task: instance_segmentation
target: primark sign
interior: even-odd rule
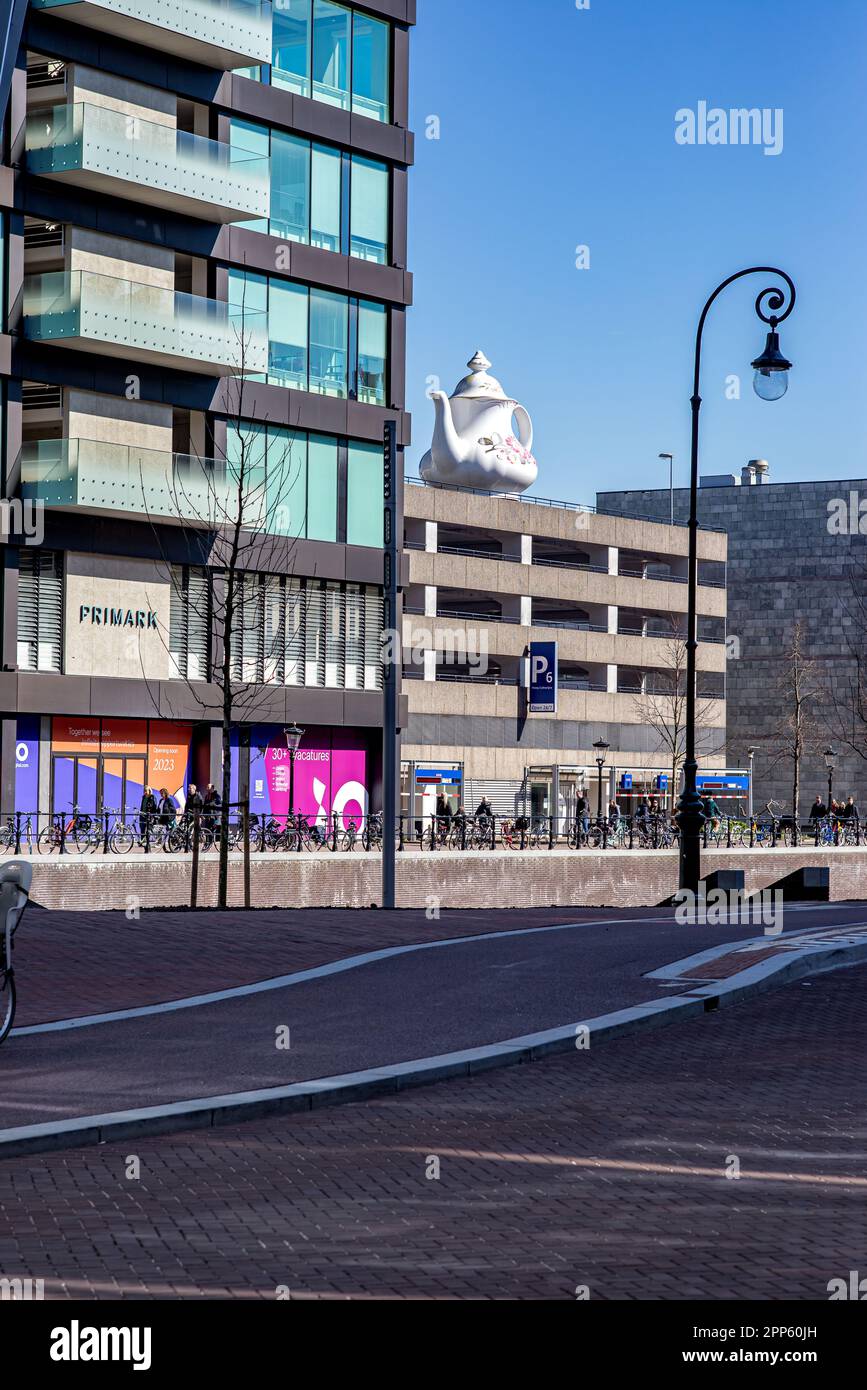
[[[79,605],[79,624],[88,623],[93,626],[154,630],[158,629],[158,617],[156,612],[149,610],[136,610],[120,607]]]

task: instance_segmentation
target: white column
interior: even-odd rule
[[[608,546],[608,573],[611,575],[617,575],[619,566],[619,548],[615,546]]]
[[[617,634],[618,630],[618,607],[615,605],[608,605],[607,610],[607,630],[609,634]]]
[[[424,651],[424,680],[428,682],[435,682],[436,678],[436,650]]]
[[[521,596],[520,601],[520,613],[519,613],[521,625],[526,626],[532,626],[532,598],[529,596]]]
[[[437,586],[424,585],[424,615],[427,617],[437,617],[437,597],[438,593]]]
[[[618,668],[616,664],[607,664],[607,693],[617,693],[617,686]]]
[[[520,537],[521,551],[521,563],[529,565],[533,563],[533,537],[529,535],[523,535]]]
[[[435,521],[425,521],[425,552],[437,553],[438,543],[438,523]]]

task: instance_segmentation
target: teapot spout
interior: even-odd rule
[[[431,392],[436,418],[432,449],[433,460],[438,472],[442,475],[452,473],[466,461],[468,454],[467,448],[461,440],[454,423],[451,400],[443,391]]]

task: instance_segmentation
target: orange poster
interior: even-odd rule
[[[52,751],[59,752],[98,753],[100,745],[100,720],[83,717],[53,717],[52,722]]]
[[[150,729],[150,742],[148,752],[148,782],[158,790],[165,787],[173,797],[185,794],[192,734],[192,724],[151,721]]]
[[[145,720],[122,719],[102,719],[101,749],[104,754],[121,753],[145,755],[147,751],[147,724]]]

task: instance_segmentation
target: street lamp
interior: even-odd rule
[[[753,779],[754,773],[754,759],[756,750],[753,746],[748,749],[749,767],[748,809],[750,823],[753,819],[754,809]]]
[[[825,764],[828,771],[828,799],[827,806],[828,814],[831,814],[833,795],[833,777],[837,753],[833,747],[829,746],[824,753]]]
[[[677,816],[680,833],[680,887],[697,895],[700,878],[701,836],[704,819],[701,799],[696,791],[697,763],[695,753],[696,712],[698,483],[701,351],[704,327],[710,310],[718,296],[732,283],[752,274],[766,274],[780,277],[786,283],[788,294],[777,286],[761,290],[755,301],[756,315],[770,328],[764,350],[752,364],[755,371],[754,386],[757,395],[766,400],[780,399],[786,392],[791,364],[780,352],[778,327],[792,312],[796,299],[795,285],[787,274],[775,267],[757,266],[739,271],[722,282],[709,297],[699,319],[695,346],[691,446],[688,585],[684,786]]]
[[[673,454],[669,453],[660,453],[658,456],[660,460],[669,461],[670,483],[670,524],[674,525],[674,506],[673,483]]]
[[[602,772],[610,745],[600,738],[593,746],[596,751],[597,755],[595,760],[597,764],[598,772],[598,796],[597,819],[600,823],[602,819]]]
[[[296,753],[306,731],[293,723],[283,731],[290,757],[289,804],[290,815],[294,810],[294,766]]]

